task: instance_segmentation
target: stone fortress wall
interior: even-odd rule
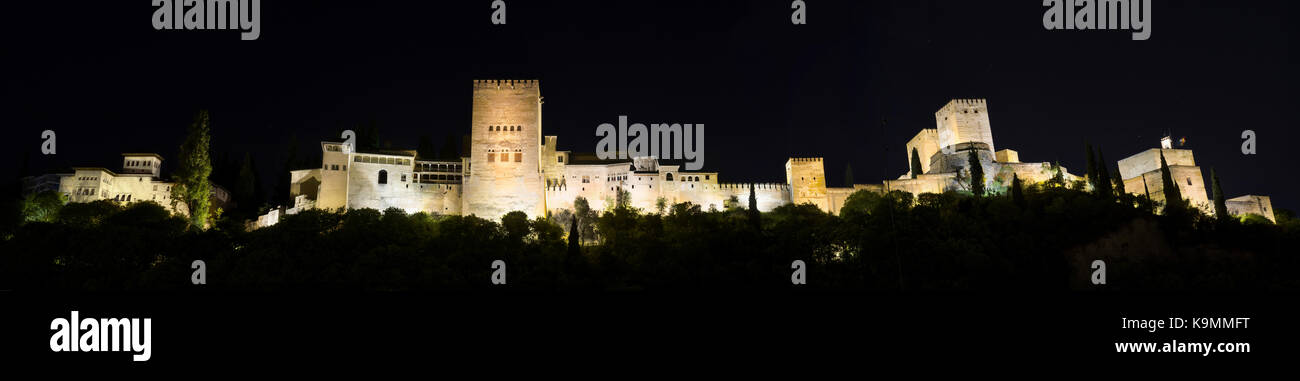
[[[315,207],[390,208],[447,215],[470,214],[492,219],[514,210],[524,211],[530,218],[573,208],[574,199],[584,197],[593,210],[612,207],[622,192],[631,206],[650,212],[657,211],[661,199],[666,206],[689,201],[706,209],[722,209],[729,198],[734,197],[746,208],[751,184],[721,182],[717,172],[686,171],[650,156],[626,160],[584,161],[569,151],[560,150],[558,137],[542,135],[540,84],[535,80],[474,80],[470,150],[460,163],[419,161],[413,152],[357,153],[337,143],[323,143],[324,156],[322,169],[293,174],[293,194],[314,197]],[[837,213],[849,195],[862,190],[877,192],[902,191],[914,194],[969,190],[969,154],[974,152],[984,172],[986,189],[992,193],[1004,192],[1016,176],[1026,183],[1046,182],[1057,173],[1051,162],[1022,162],[1016,150],[995,150],[987,101],[980,99],[954,99],[935,112],[936,128],[921,130],[906,143],[908,169],[899,178],[848,187],[827,187],[823,158],[789,158],[785,165],[786,183],[753,185],[760,210],[769,211],[786,204],[811,204],[830,213]],[[1127,191],[1140,194],[1143,178],[1154,199],[1162,197],[1158,175],[1159,166],[1155,148],[1119,162]],[[1205,199],[1204,184],[1189,150],[1163,150],[1184,195],[1200,206]],[[420,167],[431,163],[456,169],[450,172],[421,172]],[[920,173],[911,173],[911,150],[916,149],[922,165]],[[1082,179],[1060,166],[1061,175],[1067,183]],[[388,174],[387,183],[380,182],[380,172]],[[378,158],[357,162],[357,156]],[[437,181],[425,181],[433,173]]]
[[[290,171],[290,195],[295,205],[282,207],[250,223],[253,228],[275,223],[279,216],[314,208],[331,210],[399,208],[409,213],[422,212],[439,215],[473,215],[494,220],[511,211],[522,211],[532,218],[572,208],[575,199],[583,196],[594,210],[608,208],[623,193],[631,206],[649,212],[658,212],[660,201],[667,206],[690,201],[704,209],[722,209],[732,197],[745,209],[752,186],[760,210],[769,211],[787,204],[811,204],[827,212],[836,214],[850,195],[861,190],[876,192],[904,191],[913,194],[968,191],[972,151],[984,172],[986,189],[991,193],[1005,192],[1015,176],[1030,184],[1048,181],[1058,172],[1050,162],[1021,162],[1018,152],[1010,149],[995,150],[987,102],[982,99],[954,99],[935,112],[936,128],[922,129],[906,143],[908,169],[896,179],[847,187],[827,187],[824,159],[792,157],[785,164],[786,183],[723,183],[718,172],[688,171],[650,155],[626,160],[579,160],[580,155],[558,149],[559,138],[542,134],[540,85],[538,80],[477,80],[473,82],[469,153],[455,161],[422,160],[413,150],[376,150],[364,153],[343,142],[321,142],[322,160],[320,168]],[[173,209],[169,188],[174,184],[158,179],[162,158],[155,154],[125,154],[121,174],[100,167],[79,167],[70,172],[24,178],[25,191],[58,190],[74,202],[113,200],[125,203],[149,200]],[[1160,148],[1153,148],[1120,160],[1117,166],[1127,192],[1163,202],[1165,195],[1159,166],[1162,154],[1183,197],[1212,215],[1213,211],[1200,170],[1190,149],[1173,148],[1169,138],[1164,138]],[[1228,200],[1229,211],[1234,215],[1252,213],[1275,219],[1269,196],[1249,195]],[[230,195],[223,188],[213,187],[214,206],[227,203]],[[917,151],[921,164],[920,173],[911,173],[911,151]],[[1082,179],[1060,166],[1061,175],[1067,183]]]

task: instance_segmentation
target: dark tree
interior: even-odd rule
[[[380,138],[377,123],[371,122],[373,123],[358,125],[355,131],[356,135],[357,147],[360,150],[374,150],[380,148]]]
[[[748,208],[747,212],[750,223],[755,229],[761,228],[761,217],[757,203],[755,186],[751,182],[750,187],[750,192],[748,202]]]
[[[1086,155],[1086,179],[1089,184],[1093,186],[1095,190],[1099,189],[1098,173],[1097,164],[1091,144],[1085,141]]]
[[[845,186],[851,188],[854,186],[854,181],[853,170],[851,164],[847,164],[845,172]]]
[[[1177,211],[1183,208],[1183,199],[1181,196],[1181,192],[1177,186],[1176,180],[1172,176],[1166,160],[1161,150],[1160,156],[1161,164],[1162,186],[1165,199],[1166,209],[1166,214],[1172,211]]]
[[[448,134],[440,151],[441,153],[440,159],[448,161],[458,161],[462,155],[461,153],[459,139],[455,134]]]
[[[422,160],[431,160],[436,158],[435,154],[435,150],[431,137],[424,135],[419,138],[417,149],[417,157]]]
[[[253,169],[252,162],[252,158],[250,153],[246,153],[240,165],[237,181],[234,191],[236,203],[246,210],[255,210],[256,175]]]
[[[1063,176],[1063,172],[1059,163],[1059,161],[1053,163],[1051,169],[1054,173],[1052,178],[1046,183],[1051,186],[1060,187],[1065,185],[1065,181]]]
[[[529,234],[530,230],[529,220],[524,212],[518,211],[512,211],[503,216],[501,225],[511,243],[521,241]]]
[[[1154,212],[1154,205],[1151,198],[1148,185],[1145,180],[1145,176],[1144,175],[1140,177],[1142,177],[1143,181],[1144,193],[1144,197],[1148,206],[1148,212]]]
[[[578,222],[579,218],[575,217],[571,219],[569,230],[568,245],[568,254],[572,256],[580,255],[581,232],[578,228]]]
[[[1011,193],[1013,203],[1023,209],[1027,207],[1026,201],[1024,196],[1022,179],[1021,181],[1017,175],[1013,173],[1013,177]]]
[[[269,199],[275,204],[286,204],[291,202],[289,195],[291,186],[290,181],[289,172],[295,170],[304,169],[308,166],[306,158],[299,151],[299,147],[297,133],[293,131],[288,138],[285,160],[281,163],[280,171],[276,173],[275,180],[272,184],[272,193]],[[254,193],[259,196],[262,196],[262,190],[258,189]],[[254,173],[256,173],[256,163],[253,162]],[[262,185],[259,181],[256,186],[261,189]],[[255,208],[257,205],[247,205],[251,208]],[[244,208],[244,204],[239,207]],[[341,136],[341,131],[340,134],[335,136]]]
[[[1115,194],[1118,196],[1122,196],[1126,194],[1125,185],[1120,172],[1116,171],[1113,175],[1113,179]]]
[[[915,179],[920,174],[921,174],[923,169],[921,160],[919,156],[918,150],[914,147],[911,152],[911,160],[910,164],[911,170],[911,178]]]
[[[211,184],[209,179],[212,169],[211,159],[209,155],[210,143],[210,135],[209,114],[207,110],[201,110],[197,114],[179,151],[180,164],[175,174],[176,182],[171,191],[174,202],[185,203],[190,214],[189,219],[191,226],[199,228],[205,228],[209,215]]]
[[[1217,218],[1221,220],[1225,220],[1229,218],[1229,213],[1226,206],[1226,200],[1221,187],[1219,178],[1214,168],[1212,166],[1211,170],[1212,186],[1214,207]]]
[[[968,162],[970,174],[970,188],[973,194],[977,196],[983,196],[985,191],[984,186],[984,175],[983,168],[974,149],[968,151]]]
[[[1104,159],[1104,156],[1098,147],[1097,158],[1097,166],[1098,172],[1095,181],[1096,181],[1097,193],[1105,199],[1111,199],[1114,195],[1111,183],[1111,177],[1109,171],[1109,166]]]

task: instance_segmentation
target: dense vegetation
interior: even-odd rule
[[[204,230],[148,201],[123,206],[107,201],[68,205],[55,193],[33,194],[11,208],[0,245],[0,289],[148,290],[190,287],[191,261],[206,261],[208,289],[297,289],[464,290],[497,287],[531,290],[660,290],[707,289],[789,290],[793,260],[806,261],[808,284],[797,288],[819,290],[1001,290],[1033,292],[1082,288],[1091,259],[1107,260],[1109,280],[1104,289],[1295,289],[1300,222],[1280,210],[1278,225],[1258,217],[1218,220],[1193,210],[1156,216],[1148,202],[1125,195],[1117,199],[1060,186],[1032,185],[1000,195],[978,197],[969,193],[923,194],[859,192],[851,196],[838,217],[808,205],[788,205],[766,213],[752,213],[740,201],[713,213],[691,204],[669,205],[662,213],[636,210],[615,204],[603,212],[585,208],[531,221],[516,211],[495,222],[471,216],[409,215],[399,210],[310,211],[287,217],[272,227],[245,232],[239,219],[226,217]],[[508,285],[492,287],[490,262],[500,259],[508,263]],[[569,240],[572,229],[582,238]]]

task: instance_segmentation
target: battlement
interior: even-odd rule
[[[474,90],[495,90],[521,88],[535,88],[539,86],[539,80],[524,80],[502,79],[495,79],[491,80],[474,80]]]
[[[793,157],[788,159],[791,162],[822,162],[823,158],[818,157],[806,158],[795,158]]]
[[[936,115],[941,115],[947,113],[952,113],[956,108],[965,107],[987,108],[987,103],[986,99],[952,99],[937,111],[936,110]]]

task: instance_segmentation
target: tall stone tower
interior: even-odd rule
[[[793,205],[811,203],[823,210],[828,210],[827,190],[823,162],[822,158],[789,158],[786,165],[787,182],[790,186]]]
[[[996,152],[994,146],[986,101],[982,99],[954,99],[935,113],[937,129],[938,147],[948,153],[952,153],[958,149],[957,145],[964,143],[977,143],[973,145],[981,149],[986,149],[990,152]],[[987,145],[987,147],[978,147],[981,145]],[[925,160],[929,158],[921,158]]]
[[[540,158],[541,132],[541,100],[538,80],[474,80],[473,92],[470,155],[462,201],[463,214],[494,220],[511,211],[523,211],[531,218],[545,215],[544,184]]]
[[[348,208],[348,192],[350,177],[347,170],[354,147],[344,143],[322,142],[322,167],[320,173],[320,185],[317,196],[317,208],[329,210],[339,210]]]

